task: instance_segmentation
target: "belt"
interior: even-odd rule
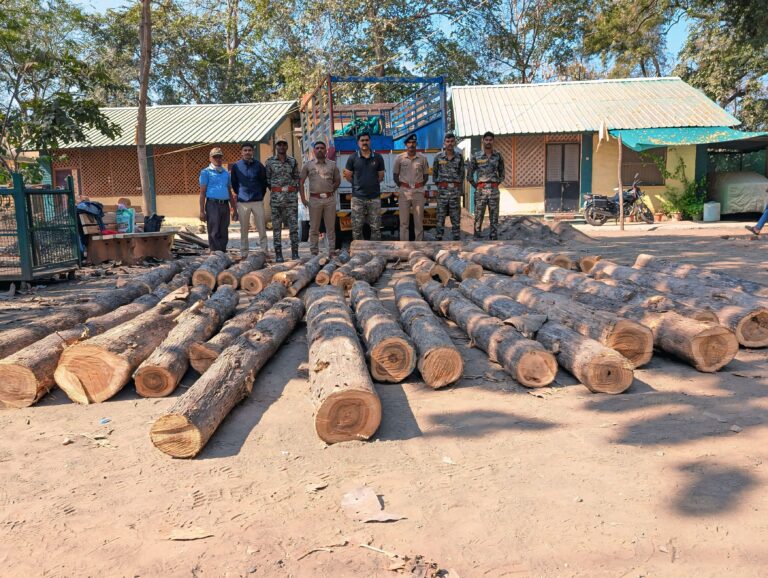
[[[424,182],[418,183],[417,183],[412,187],[406,183],[405,183],[401,181],[400,185],[398,185],[402,188],[409,189],[418,189],[423,188],[425,183]]]
[[[286,186],[284,187],[270,187],[272,192],[295,192],[298,190],[297,187],[291,186]]]
[[[225,200],[218,199],[207,197],[206,200],[206,202],[213,202],[221,204],[227,204],[229,203],[229,199]]]
[[[327,193],[314,193],[310,192],[310,197],[324,199],[333,197],[334,193],[329,192]]]
[[[498,182],[478,182],[476,188],[497,188],[499,184]]]
[[[460,181],[441,181],[436,183],[437,187],[441,189],[453,188],[457,188],[461,183]]]

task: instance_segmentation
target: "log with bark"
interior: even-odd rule
[[[149,310],[174,291],[186,285],[191,279],[192,270],[190,269],[187,276],[177,274],[172,281],[157,288],[153,293],[142,296],[132,302],[103,315],[89,319],[73,328],[53,333],[0,361],[0,407],[11,408],[27,407],[39,401],[54,385],[54,372],[64,349],[78,341],[100,334]]]
[[[423,284],[430,280],[434,280],[439,281],[442,285],[446,285],[453,276],[450,270],[444,266],[436,263],[420,251],[413,251],[409,256],[408,263],[415,276],[416,280],[419,285]]]
[[[478,279],[483,276],[483,267],[471,261],[461,258],[457,252],[442,250],[436,253],[436,262],[450,270],[455,279],[462,281],[466,279],[473,278]]]
[[[390,261],[408,261],[413,251],[420,251],[428,255],[439,250],[445,249],[454,250],[464,250],[468,247],[467,243],[459,241],[370,241],[354,240],[350,247],[350,251],[353,257],[361,253],[367,253],[370,255],[378,255],[383,257]]]
[[[353,269],[343,276],[339,282],[345,293],[350,291],[352,286],[356,281],[361,280],[373,285],[381,277],[386,267],[387,262],[385,258],[379,256],[375,256],[366,263]]]
[[[330,284],[332,273],[350,260],[350,254],[345,250],[343,250],[326,264],[323,267],[318,273],[315,278],[315,283],[322,286]]]
[[[124,323],[101,334],[78,343],[66,349],[62,354],[54,374],[55,381],[71,400],[83,404],[102,402],[118,393],[129,381],[133,372],[162,342],[174,326],[175,321],[184,310],[207,298],[211,289],[206,285],[201,285],[194,288],[185,295],[162,303]]]
[[[633,379],[632,367],[628,360],[617,352],[550,319],[537,323],[535,319],[529,324],[526,318],[531,318],[531,311],[510,297],[501,294],[487,285],[474,280],[467,280],[461,284],[460,291],[484,310],[524,332],[534,332],[536,340],[556,354],[559,363],[591,391],[614,394],[623,392],[630,386]]]
[[[304,307],[299,299],[288,297],[279,302],[267,312],[251,330],[239,336],[227,347],[210,367],[152,426],[150,436],[155,447],[167,454],[179,458],[191,458],[199,453],[234,406],[251,393],[255,378],[263,367],[275,354],[281,345],[293,331],[303,315]]]
[[[462,259],[470,260],[474,263],[479,265],[484,269],[497,273],[511,276],[523,273],[527,266],[527,262],[521,261],[510,260],[495,256],[472,252],[460,252],[459,255]]]
[[[144,274],[127,279],[119,288],[101,292],[88,301],[61,308],[50,314],[41,315],[25,323],[24,326],[0,332],[0,360],[40,340],[54,332],[69,329],[91,317],[102,315],[130,302],[151,291],[163,282],[167,282],[186,267],[195,268],[195,264],[180,260],[175,260],[159,266]]]
[[[310,287],[305,294],[306,318],[309,349],[309,372],[311,393],[315,409],[315,428],[318,435],[324,442],[331,443],[353,440],[365,440],[371,437],[378,428],[381,420],[381,403],[375,390],[365,361],[365,357],[354,326],[351,312],[345,303],[343,293],[334,286]]]
[[[550,320],[568,327],[580,334],[595,340],[609,348],[614,349],[629,360],[633,367],[639,367],[649,362],[653,354],[653,335],[650,330],[634,321],[600,310],[588,307],[562,295],[545,292],[513,279],[496,275],[488,275],[484,279],[488,286],[511,297],[528,308],[547,315]]]
[[[350,272],[357,267],[366,264],[373,256],[367,252],[361,252],[352,256],[349,261],[336,269],[331,276],[330,284],[335,286],[340,287],[344,278],[349,275]]]
[[[682,279],[699,280],[702,284],[735,289],[760,297],[768,297],[768,285],[757,283],[753,281],[738,278],[723,272],[714,271],[690,264],[677,263],[647,254],[638,254],[633,269],[644,269]]]
[[[225,349],[239,336],[253,327],[263,316],[266,312],[287,295],[287,289],[284,285],[277,283],[271,283],[256,296],[245,309],[226,322],[218,333],[207,341],[201,341],[193,342],[189,348],[190,365],[201,374],[209,368],[221,353]]]
[[[567,269],[573,269],[573,262],[569,254],[544,251],[512,245],[501,245],[485,244],[473,249],[473,252],[496,256],[500,258],[516,261],[531,261],[538,259],[550,264]]]
[[[217,277],[217,281],[218,285],[229,285],[236,289],[240,286],[241,281],[244,276],[250,272],[262,269],[266,261],[266,255],[262,252],[257,252],[246,257],[236,264],[231,267],[220,272]]]
[[[200,257],[174,260],[152,268],[140,275],[120,277],[115,283],[115,287],[119,289],[129,285],[136,285],[143,284],[146,288],[146,293],[149,293],[162,284],[167,282],[172,279],[176,275],[188,270],[191,275],[194,271],[204,260]]]
[[[217,251],[210,254],[195,272],[193,276],[193,285],[196,286],[206,284],[212,291],[215,287],[219,273],[220,273],[232,265],[232,261],[227,253],[221,251]]]
[[[434,281],[430,281],[421,287],[422,292],[433,307],[446,311],[448,317],[458,325],[471,339],[474,345],[486,352],[490,360],[500,364],[517,382],[526,387],[534,388],[547,386],[553,381],[557,372],[557,363],[553,355],[544,349],[541,344],[525,337],[520,333],[500,320],[489,315],[454,289],[444,288]]]
[[[286,261],[280,264],[276,264],[266,268],[248,273],[241,278],[241,288],[252,295],[257,295],[272,282],[274,276],[279,273],[288,271],[302,263],[302,260]]]
[[[588,275],[594,267],[595,264],[603,258],[599,255],[587,255],[579,258],[578,262],[580,271]]]
[[[198,307],[193,307],[182,313],[176,321],[176,324],[159,346],[141,364],[133,375],[137,393],[144,397],[166,397],[174,391],[189,367],[189,348],[193,343],[206,340],[216,333],[223,323],[234,314],[239,300],[237,291],[228,283],[219,287],[215,293]]]
[[[401,327],[397,320],[381,303],[374,289],[366,281],[357,281],[352,286],[350,292],[350,304],[355,313],[358,328],[365,345],[371,373],[375,381],[398,383],[407,378],[416,367],[416,357],[414,344]]]
[[[464,369],[463,358],[439,320],[433,313],[419,292],[417,281],[413,275],[399,278],[394,287],[394,293],[397,306],[403,326],[415,345],[418,354],[417,367],[426,384],[435,389],[449,385],[461,379]]]
[[[297,266],[287,271],[276,274],[273,278],[273,282],[277,282],[285,285],[288,289],[288,294],[292,296],[296,295],[305,287],[311,283],[319,272],[323,265],[327,262],[327,258],[319,256],[314,256],[305,263]]]

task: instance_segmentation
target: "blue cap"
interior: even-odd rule
[[[407,143],[411,141],[417,141],[417,137],[415,133],[410,133],[406,138],[404,142]]]

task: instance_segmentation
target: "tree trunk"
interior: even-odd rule
[[[206,285],[212,290],[216,287],[217,278],[220,273],[232,265],[232,261],[228,254],[221,251],[217,251],[210,254],[195,272],[193,276],[193,286]]]
[[[496,256],[470,252],[462,252],[458,255],[463,259],[470,260],[484,269],[509,276],[517,275],[523,273],[528,263],[521,261],[517,261],[505,259]]]
[[[248,273],[241,280],[241,288],[252,295],[257,295],[272,282],[273,277],[278,273],[289,270],[299,265],[302,261],[296,260],[274,265],[268,268]]]
[[[435,280],[440,282],[444,287],[453,278],[452,273],[445,267],[436,263],[420,251],[413,251],[409,257],[408,264],[411,268],[415,276],[417,283],[421,285],[431,280]]]
[[[133,375],[137,393],[144,397],[166,397],[174,391],[189,367],[189,347],[195,342],[204,341],[216,333],[226,319],[232,316],[237,306],[239,299],[237,291],[228,284],[219,287],[214,295],[201,304],[199,308],[190,308],[180,315],[173,328],[162,342],[138,368]]]
[[[343,295],[336,286],[310,287],[305,296],[307,329],[309,349],[309,370],[311,394],[315,408],[315,428],[319,437],[327,443],[355,440],[365,440],[371,437],[378,428],[381,420],[381,404],[372,382],[352,319],[351,312],[345,303]]]
[[[149,174],[149,168],[147,163],[146,142],[146,113],[149,81],[151,65],[152,40],[151,25],[151,0],[141,0],[140,38],[139,97],[137,116],[136,136],[139,174],[142,192],[142,206],[143,214],[148,216],[153,214],[154,210],[151,193]]]
[[[294,296],[298,294],[301,290],[312,282],[322,267],[327,261],[326,257],[315,256],[305,263],[287,271],[276,274],[273,278],[273,282],[277,282],[287,286],[289,295]]]
[[[386,267],[387,262],[385,258],[378,256],[374,256],[371,260],[364,264],[353,269],[340,280],[341,286],[346,293],[350,291],[353,284],[359,280],[368,282],[370,284],[375,284],[377,280],[381,277]]]
[[[366,281],[357,281],[352,286],[350,293],[350,306],[354,310],[359,331],[363,338],[367,350],[371,374],[375,381],[397,383],[407,378],[417,366],[414,344],[402,329],[398,322],[380,302],[375,292]]]
[[[244,310],[225,323],[219,332],[206,342],[196,342],[191,344],[189,348],[190,363],[195,370],[202,374],[209,368],[221,353],[225,349],[239,336],[252,328],[263,316],[266,312],[287,295],[287,289],[284,285],[277,283],[270,283],[266,288],[258,294]]]
[[[368,262],[372,257],[371,253],[364,252],[353,255],[351,259],[345,264],[336,269],[331,276],[331,280],[330,281],[331,285],[340,287],[343,280],[353,269]]]
[[[759,304],[736,304],[703,298],[679,296],[678,301],[689,308],[700,309],[709,308],[713,310],[717,316],[717,321],[723,326],[733,331],[740,345],[747,348],[761,348],[768,347],[768,309]]]
[[[241,281],[244,276],[252,271],[259,270],[263,268],[266,261],[266,254],[259,252],[248,256],[230,268],[220,272],[217,277],[217,281],[218,285],[229,285],[236,289],[240,286]]]
[[[331,277],[334,272],[341,264],[335,260],[331,260],[318,272],[315,278],[315,283],[321,286],[329,285]]]
[[[649,362],[653,354],[653,335],[649,329],[637,323],[606,312],[584,306],[569,298],[552,293],[548,293],[508,278],[496,276],[488,276],[486,282],[488,286],[509,296],[529,308],[547,315],[550,320],[571,328],[578,333],[595,340],[609,348],[614,349],[629,360],[633,367],[639,367]]]
[[[475,248],[474,252],[481,254],[492,255],[497,257],[514,261],[524,261],[531,262],[537,259],[541,260],[547,263],[567,269],[573,268],[573,262],[569,255],[562,253],[556,253],[536,250],[514,245],[499,245],[487,244]]]
[[[102,315],[130,302],[151,291],[161,283],[167,281],[182,270],[183,262],[174,261],[161,266],[150,272],[123,283],[119,289],[105,291],[96,295],[91,301],[63,308],[53,314],[41,316],[33,321],[27,322],[24,326],[0,332],[0,360],[40,340],[54,332],[69,329],[91,317]]]
[[[506,325],[500,320],[487,314],[455,290],[445,290],[441,293],[431,291],[430,286],[437,285],[435,281],[430,281],[421,288],[426,297],[438,296],[434,306],[447,310],[449,318],[455,322],[471,339],[474,345],[486,352],[490,360],[500,364],[517,382],[526,387],[532,388],[548,386],[554,379],[557,372],[557,363],[553,355],[545,350],[539,343],[524,337],[512,327]]]
[[[102,402],[118,393],[128,382],[134,370],[157,348],[174,326],[176,318],[186,309],[207,298],[210,290],[206,284],[194,288],[186,297],[167,301],[100,335],[88,339],[64,350],[54,375],[55,381],[71,400],[83,404]]]
[[[471,278],[478,279],[483,276],[483,270],[482,266],[470,261],[463,259],[455,252],[442,250],[436,253],[436,260],[439,264],[444,266],[449,269],[455,278],[460,281]]]
[[[462,356],[443,327],[441,323],[421,296],[415,278],[411,276],[399,278],[394,287],[394,292],[397,306],[403,326],[415,345],[418,355],[417,367],[427,385],[436,389],[456,382],[463,376],[464,366]]]
[[[350,247],[350,251],[353,256],[363,253],[373,254],[385,257],[389,261],[407,261],[413,251],[422,251],[428,256],[440,250],[471,251],[479,247],[490,245],[495,246],[512,246],[519,245],[520,241],[496,241],[474,242],[452,241],[376,241],[354,240]]]
[[[737,278],[722,272],[713,271],[690,264],[682,264],[669,261],[647,254],[639,254],[636,259],[634,269],[648,270],[680,279],[698,280],[701,284],[734,289],[760,297],[768,297],[768,286],[748,280]]]
[[[177,402],[155,421],[150,432],[151,441],[158,449],[171,456],[181,458],[194,457],[199,453],[234,406],[251,393],[255,378],[263,367],[275,354],[283,342],[293,331],[303,315],[304,309],[300,300],[288,297],[279,302],[265,314],[253,329],[241,335],[225,349],[213,364]]]

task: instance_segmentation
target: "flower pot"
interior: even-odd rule
[[[677,221],[682,221],[682,213],[680,212],[675,212],[671,214],[671,216],[672,220]]]
[[[654,216],[654,221],[657,222],[662,222],[664,217],[664,214],[662,213],[655,213]]]

